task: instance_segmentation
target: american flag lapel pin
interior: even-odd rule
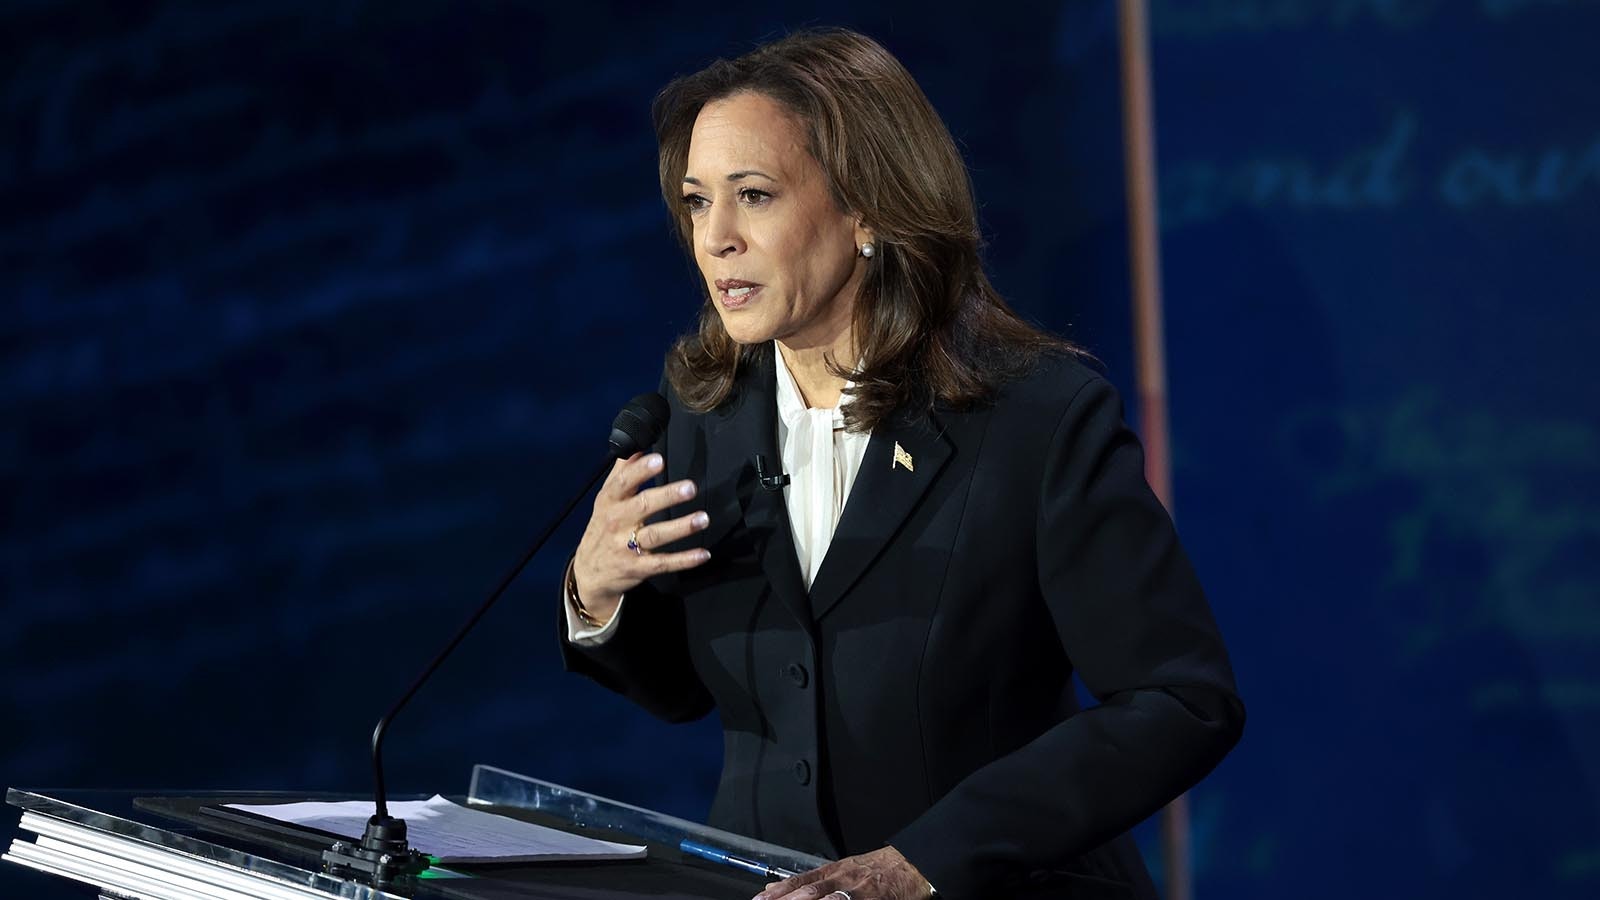
[[[893,461],[890,467],[902,466],[909,472],[914,472],[914,468],[913,457],[896,441],[893,450]]]

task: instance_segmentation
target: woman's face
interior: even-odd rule
[[[762,94],[744,93],[704,105],[693,127],[682,190],[692,224],[696,261],[729,336],[743,345],[779,339],[791,349],[828,348],[848,333],[864,262],[855,256],[859,242],[870,239],[834,201],[820,165],[809,154],[803,127],[780,105]]]

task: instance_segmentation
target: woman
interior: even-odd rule
[[[1118,397],[1065,343],[1037,332],[1006,307],[981,270],[975,208],[965,168],[948,132],[906,70],[877,43],[845,30],[804,31],[671,83],[655,103],[662,189],[706,287],[700,328],[674,345],[666,365],[671,421],[656,452],[618,463],[602,488],[566,578],[566,664],[674,722],[719,712],[725,733],[724,769],[710,824],[840,860],[765,889],[763,899],[841,895],[856,900],[1017,896],[1155,896],[1127,830],[1203,777],[1237,741],[1244,719],[1220,636],[1169,519],[1143,480],[1141,448],[1122,422]],[[1079,711],[1068,679],[1075,670],[1098,703]]]

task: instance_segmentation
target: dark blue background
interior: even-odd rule
[[[693,317],[696,293],[657,196],[647,104],[669,77],[802,24],[851,24],[879,38],[909,66],[948,121],[973,169],[995,282],[1030,317],[1089,345],[1132,397],[1115,22],[1110,1],[974,8],[923,3],[722,6],[327,3],[17,3],[0,8],[0,593],[0,779],[5,785],[363,790],[370,723],[515,557],[551,508],[589,468],[615,408],[656,381],[663,348]],[[1166,0],[1152,8],[1177,517],[1228,636],[1251,717],[1244,743],[1193,795],[1201,897],[1594,897],[1600,885],[1600,418],[1595,397],[1600,211],[1600,5],[1546,0]],[[721,759],[715,722],[662,726],[597,687],[557,672],[554,585],[576,525],[530,571],[391,733],[388,765],[395,790],[461,792],[479,760],[685,815],[703,816]],[[0,888],[42,896],[49,881],[7,865]]]

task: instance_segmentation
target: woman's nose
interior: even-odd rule
[[[740,252],[745,249],[740,220],[736,210],[728,203],[721,203],[713,206],[707,213],[706,229],[702,237],[705,251],[712,256],[721,257]]]

